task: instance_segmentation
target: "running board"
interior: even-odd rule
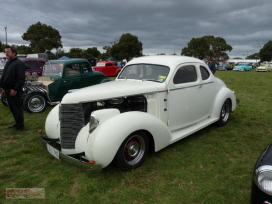
[[[201,122],[196,124],[180,130],[174,131],[172,133],[172,138],[170,142],[170,144],[177,142],[177,141],[182,139],[208,126],[212,124],[217,121],[218,121],[218,118],[209,118]]]

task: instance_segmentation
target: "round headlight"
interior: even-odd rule
[[[259,188],[266,193],[270,195],[272,195],[272,166],[268,165],[263,165],[265,166],[260,166],[259,168],[255,170],[255,181]]]
[[[89,129],[89,133],[93,132],[99,124],[99,120],[98,119],[95,115],[91,115],[90,118],[90,126],[89,124],[90,128]]]

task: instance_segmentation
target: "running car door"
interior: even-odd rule
[[[178,130],[197,123],[209,117],[210,115],[213,104],[216,88],[213,88],[213,79],[210,74],[210,73],[205,67],[198,64],[183,64],[177,67],[173,76],[169,83],[168,92],[168,125],[171,131]],[[204,69],[202,72],[206,74],[204,81],[200,69]]]

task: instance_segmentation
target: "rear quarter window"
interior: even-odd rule
[[[202,80],[206,80],[210,77],[210,73],[209,72],[204,66],[200,66],[200,68]]]

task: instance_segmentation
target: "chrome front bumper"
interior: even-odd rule
[[[41,141],[43,144],[47,149],[49,153],[57,159],[65,161],[70,163],[73,165],[78,167],[82,169],[85,169],[97,171],[101,171],[102,169],[102,168],[101,164],[90,164],[85,158],[81,157],[84,156],[84,152],[82,152],[77,154],[69,155],[64,154],[57,148],[52,145],[56,144],[59,140],[57,139],[53,139],[47,138],[42,136],[42,131],[40,131],[40,137]]]

